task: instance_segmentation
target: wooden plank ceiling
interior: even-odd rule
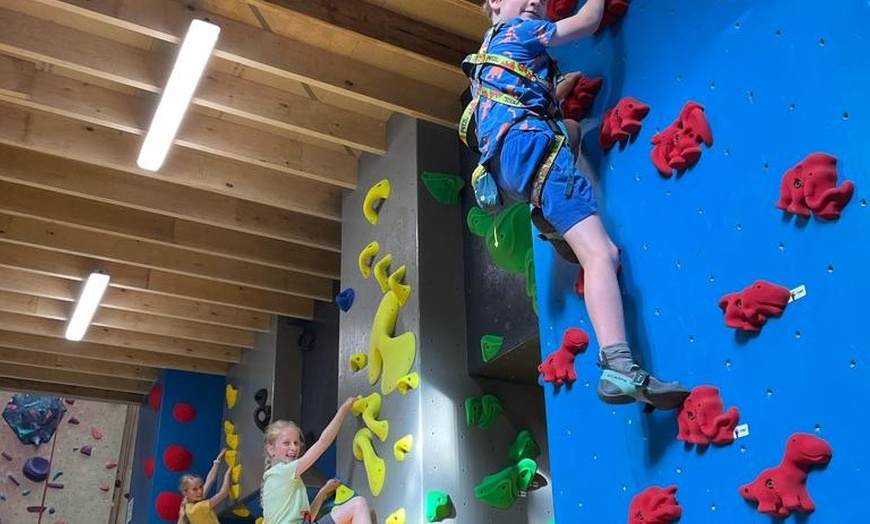
[[[385,154],[387,119],[396,112],[453,127],[465,81],[457,66],[463,55],[474,50],[485,25],[476,0],[0,0],[0,243],[0,387],[122,402],[139,402],[163,367],[222,374],[253,344],[256,333],[268,330],[271,314],[311,319],[315,301],[330,301],[339,272],[342,193],[356,187],[358,159],[362,153]],[[193,18],[206,18],[222,27],[218,45],[168,159],[159,173],[142,172],[135,163],[140,143],[186,27]],[[84,278],[95,269],[109,273],[112,283],[83,342],[63,340],[65,325]]]

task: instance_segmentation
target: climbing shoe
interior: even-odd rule
[[[599,358],[598,365],[602,370],[597,389],[599,397],[603,402],[610,404],[626,404],[638,401],[646,403],[658,409],[665,410],[671,410],[679,408],[683,403],[690,392],[687,388],[678,382],[663,382],[642,369],[638,364],[632,362],[628,369],[614,369],[603,352],[599,352]]]

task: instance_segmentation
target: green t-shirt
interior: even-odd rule
[[[269,524],[298,524],[302,522],[303,514],[309,510],[309,502],[306,487],[297,474],[297,461],[287,463],[279,463],[266,470],[263,476],[263,484],[261,494],[264,520]]]

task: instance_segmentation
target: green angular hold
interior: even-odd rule
[[[535,314],[538,315],[537,291],[533,250],[530,248],[526,255],[525,267],[526,285],[526,291],[532,302],[532,307]]]
[[[481,415],[478,422],[479,429],[488,429],[502,413],[504,409],[501,401],[495,396],[491,394],[485,394],[480,398],[481,406]]]
[[[482,414],[482,404],[480,399],[473,397],[468,397],[465,401],[464,405],[466,414],[466,419],[467,425],[471,426],[478,425]]]
[[[441,204],[457,204],[459,201],[459,194],[465,183],[464,179],[460,176],[449,174],[433,172],[422,172],[422,178],[425,186],[431,195]]]
[[[427,491],[425,510],[426,518],[428,522],[435,522],[440,521],[450,516],[452,506],[450,498],[448,494],[440,491]]]
[[[537,470],[537,465],[535,461],[530,459],[521,459],[518,464],[507,467],[501,471],[488,476],[474,488],[475,496],[483,502],[493,507],[501,509],[509,508],[516,500],[520,492],[528,489]]]
[[[488,362],[498,354],[502,347],[503,341],[503,337],[495,335],[483,335],[480,341],[481,351],[484,362]]]
[[[514,463],[518,463],[524,459],[536,459],[540,453],[540,449],[529,430],[523,429],[517,435],[509,449],[508,456],[509,460]]]
[[[471,232],[478,236],[484,237],[487,248],[495,264],[501,268],[514,273],[523,273],[526,268],[527,251],[532,247],[532,239],[530,215],[528,204],[519,201],[503,210],[494,218],[478,207],[472,207],[467,216],[467,223]]]
[[[479,207],[474,206],[469,209],[466,219],[466,223],[469,229],[469,231],[477,236],[486,237],[487,232],[491,230],[494,222],[494,216],[489,214]]]

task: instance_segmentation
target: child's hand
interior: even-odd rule
[[[353,397],[348,397],[343,403],[340,407],[340,411],[347,412],[351,409],[351,407],[357,398]]]
[[[579,79],[583,74],[579,72],[572,72],[564,75],[556,87],[556,96],[558,100],[563,100],[573,89]]]
[[[220,461],[224,456],[227,450],[226,448],[223,448],[219,453],[216,458],[215,460],[218,461]]]
[[[334,478],[328,480],[322,488],[325,493],[331,493],[336,491],[338,487],[342,484],[340,480]]]

